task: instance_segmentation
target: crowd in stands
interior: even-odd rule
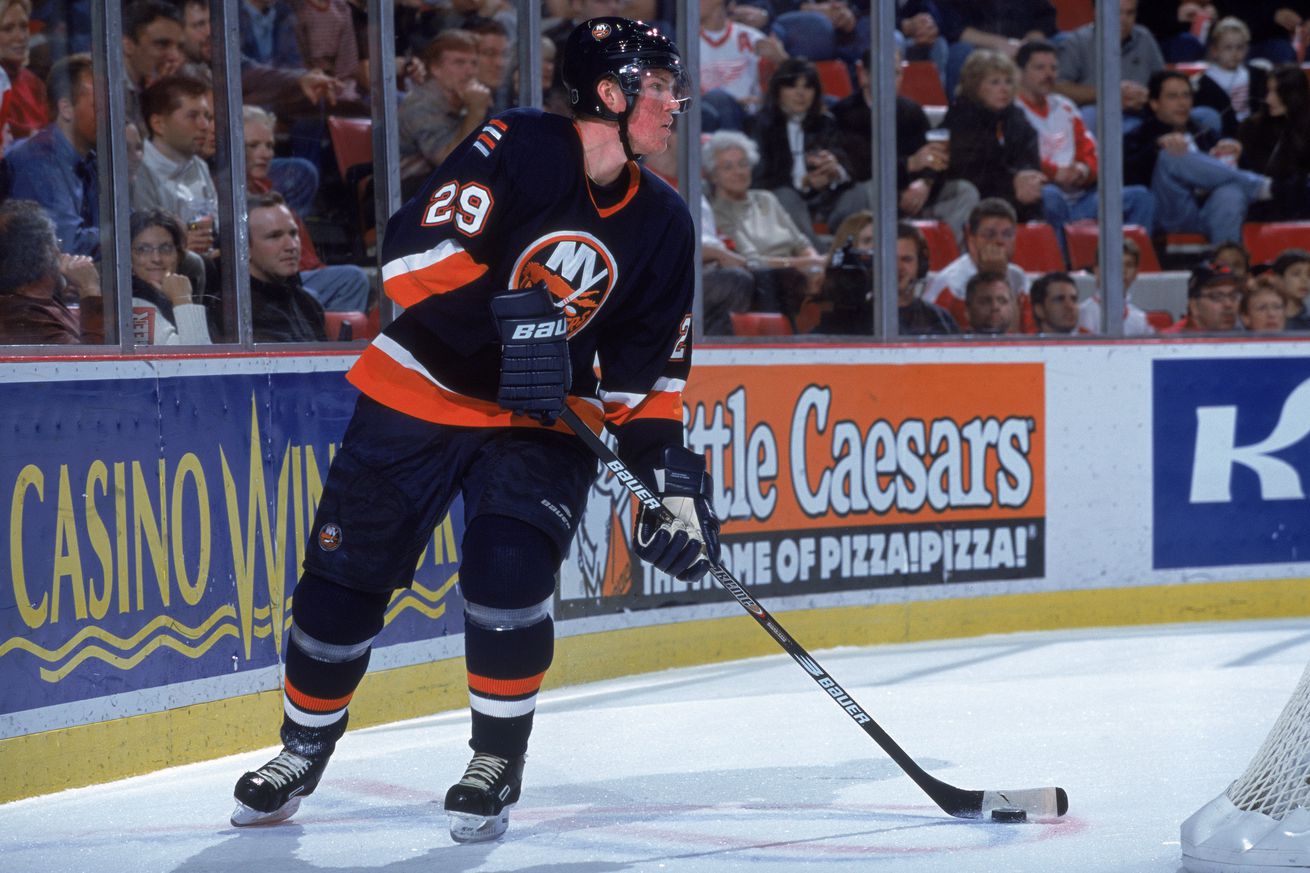
[[[1097,42],[1086,15],[1070,27],[1060,0],[894,0],[896,57],[878,57],[871,49],[870,15],[888,8],[871,0],[702,0],[699,39],[705,202],[701,204],[706,334],[732,334],[734,312],[777,313],[793,332],[860,335],[872,325],[873,161],[895,160],[899,326],[905,334],[1093,334],[1101,331],[1100,295],[1075,250],[1074,230],[1096,220],[1105,144],[1097,142]],[[1268,329],[1274,294],[1285,302],[1284,330],[1310,327],[1301,255],[1310,239],[1310,0],[1118,0],[1123,138],[1123,222],[1144,232],[1124,239],[1125,332]],[[365,311],[376,305],[377,291],[363,230],[375,224],[368,177],[350,168],[329,121],[372,117],[365,0],[240,0],[236,5],[243,109],[240,126],[246,170],[253,322],[257,341],[333,340],[328,313]],[[209,0],[106,0],[120,5],[131,217],[133,330],[136,343],[196,345],[235,339],[218,221],[222,162],[230,150],[215,128],[215,76]],[[103,245],[89,5],[77,0],[0,0],[0,194],[18,227],[35,234],[31,204],[37,204],[63,257],[86,258],[41,275],[68,312],[94,319],[86,267],[97,268]],[[497,112],[519,104],[518,22],[509,0],[395,0],[395,46],[401,194],[408,197],[456,146]],[[547,111],[568,111],[555,57],[573,25],[592,16],[622,14],[670,27],[677,9],[669,0],[542,0],[542,84]],[[1166,319],[1133,303],[1131,285],[1158,253],[1189,275],[1186,306]],[[1303,236],[1257,265],[1228,263],[1255,222],[1306,222]],[[876,148],[872,138],[874,63],[889,65],[897,77],[894,153]],[[1018,250],[1021,236],[1046,227],[1054,261],[1033,269]],[[675,155],[647,162],[667,180],[677,174]]]
[[[1082,23],[1059,30],[1057,3],[1044,0],[896,0],[896,160],[897,212],[909,230],[944,228],[948,236],[930,232],[922,250],[912,234],[902,236],[907,252],[897,252],[901,306],[909,305],[909,275],[915,275],[914,299],[935,308],[902,311],[902,333],[1098,333],[1100,296],[1075,272],[1092,265],[1076,257],[1065,230],[1097,221],[1103,145],[1097,141],[1097,44],[1088,3]],[[1229,243],[1240,247],[1254,222],[1303,222],[1292,249],[1310,249],[1310,3],[1298,0],[1258,3],[1118,0],[1124,225],[1141,228],[1151,264],[1167,253],[1179,288],[1188,283],[1187,312],[1148,313],[1132,304],[1129,288],[1142,265],[1141,244],[1126,236],[1125,330],[1132,336],[1172,329],[1252,329],[1243,317],[1229,322],[1193,316],[1197,295],[1185,271],[1205,265]],[[721,165],[703,163],[718,236],[712,255],[720,300],[780,313],[794,332],[868,333],[872,323],[868,302],[846,291],[860,259],[840,258],[818,285],[792,283],[807,293],[776,294],[778,266],[729,264],[722,252],[800,231],[818,252],[852,248],[839,231],[847,218],[874,210],[868,178],[877,150],[871,140],[872,98],[866,5],[850,4],[854,27],[799,26],[799,16],[826,17],[816,4],[713,0],[702,5],[701,56],[702,124],[711,144],[728,145],[724,131],[740,131],[757,145],[750,191],[720,191],[729,163],[744,165],[742,144],[719,152]],[[1056,263],[1034,268],[1016,258],[1016,236],[1048,227]],[[901,89],[904,71],[926,67],[943,86],[935,103],[916,102],[912,94],[932,95],[932,88]],[[1266,290],[1282,281],[1268,263],[1248,272]],[[744,266],[755,278],[753,288],[734,278],[728,291],[726,271]],[[750,228],[742,228],[729,203],[752,204]],[[1298,297],[1289,292],[1287,328],[1297,328]],[[1011,289],[1008,306],[994,300],[1002,284]],[[917,276],[919,262],[937,265]],[[844,332],[835,313],[849,314]]]

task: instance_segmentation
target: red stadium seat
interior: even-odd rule
[[[935,271],[943,269],[960,255],[956,239],[950,228],[943,222],[935,220],[916,220],[909,222],[922,233],[928,245],[929,255],[929,269]]]
[[[793,330],[791,324],[786,317],[780,313],[756,312],[747,312],[743,313],[733,312],[730,315],[734,336],[776,336],[793,335]]]
[[[831,97],[839,100],[853,93],[854,89],[849,70],[844,61],[838,60],[822,60],[813,62],[818,72],[823,93],[827,97]]]
[[[1250,254],[1252,264],[1272,262],[1283,251],[1290,248],[1310,250],[1310,221],[1298,221],[1296,222],[1246,223],[1243,227],[1243,243]]]
[[[902,77],[899,89],[900,95],[908,98],[923,106],[946,106],[949,102],[941,81],[938,70],[934,62],[926,60],[906,61],[902,65]]]
[[[369,329],[368,318],[365,313],[356,311],[326,311],[325,316],[325,331],[329,341],[365,339]],[[349,335],[343,336],[343,329]]]
[[[1059,31],[1066,32],[1092,22],[1094,18],[1094,7],[1093,0],[1052,0],[1052,4],[1055,8],[1057,17],[1056,26]]]
[[[348,118],[329,116],[327,120],[330,139],[342,179],[346,179],[351,169],[360,165],[367,165],[371,168],[373,149],[371,130],[372,123],[370,118]]]
[[[1014,263],[1026,271],[1042,273],[1067,270],[1061,249],[1053,227],[1045,222],[1028,222],[1017,225],[1016,232]]]
[[[1095,220],[1089,219],[1065,224],[1065,231],[1071,263],[1071,268],[1077,270],[1090,269],[1096,258],[1096,252],[1099,239],[1099,226]],[[1125,236],[1134,240],[1142,251],[1139,266],[1139,272],[1159,272],[1161,267],[1149,235],[1143,227],[1136,225],[1125,225],[1123,229]]]
[[[1175,318],[1169,311],[1156,309],[1147,311],[1146,316],[1148,323],[1157,331],[1161,331],[1169,327],[1175,322]]]

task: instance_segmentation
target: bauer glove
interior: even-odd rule
[[[491,307],[497,323],[502,345],[501,371],[497,402],[503,408],[515,413],[528,415],[548,426],[553,424],[565,405],[565,400],[571,384],[571,368],[567,338],[567,323],[563,311],[555,306],[554,297],[542,282],[526,290],[503,293],[491,299]]]
[[[711,507],[712,480],[707,471],[704,457],[680,446],[671,446],[664,449],[664,468],[655,470],[657,488],[662,504],[675,518],[662,523],[658,515],[642,505],[635,525],[633,547],[637,555],[660,570],[684,581],[698,581],[708,570],[711,562],[718,564],[720,551],[719,540],[720,524]]]

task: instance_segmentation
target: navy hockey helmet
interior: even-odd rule
[[[599,17],[582,22],[572,32],[564,45],[561,76],[567,90],[570,104],[576,114],[591,116],[611,121],[621,120],[620,116],[606,107],[597,94],[596,85],[607,77],[615,78],[623,92],[629,96],[628,111],[633,107],[633,98],[641,92],[643,72],[654,69],[665,70],[673,74],[673,96],[681,102],[676,114],[685,111],[690,95],[690,84],[677,47],[673,41],[649,24],[620,17]]]

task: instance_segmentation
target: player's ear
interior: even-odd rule
[[[606,77],[597,83],[597,92],[604,105],[612,112],[619,113],[626,107],[627,99],[617,80],[612,77]]]

